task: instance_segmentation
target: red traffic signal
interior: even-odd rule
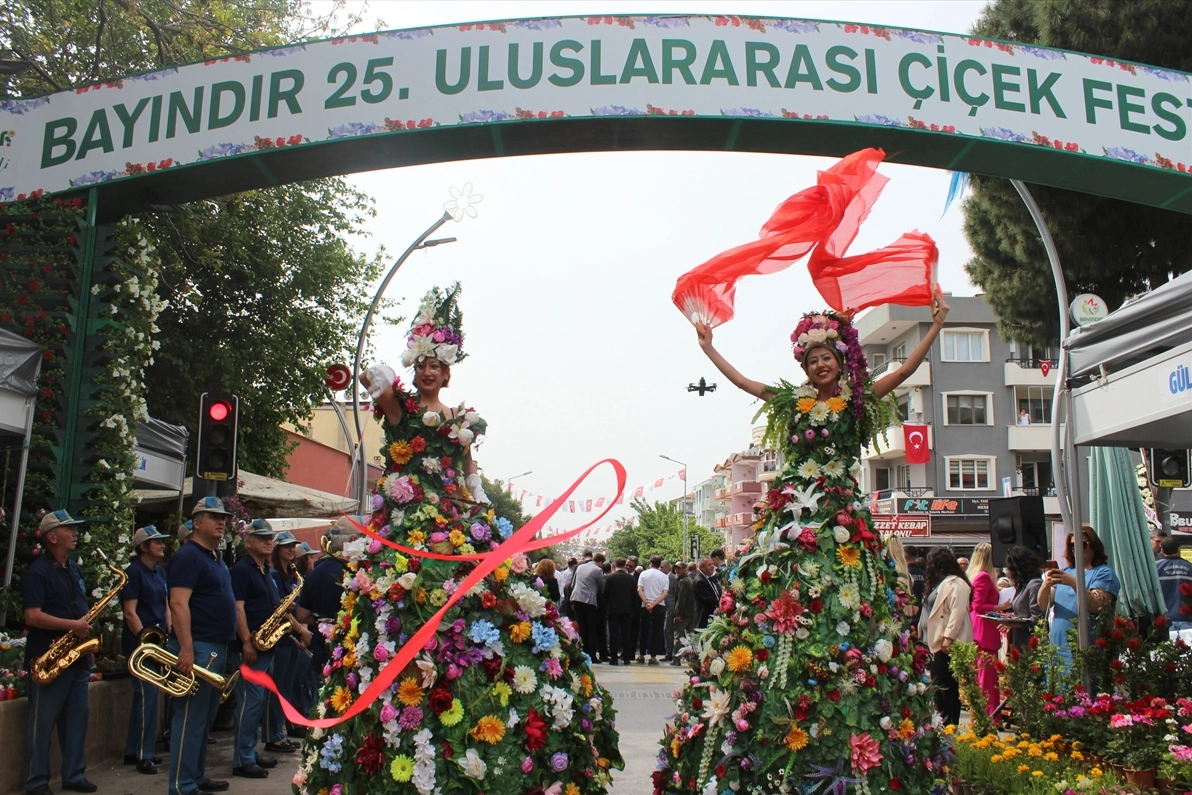
[[[231,405],[226,401],[220,400],[212,403],[208,409],[208,417],[215,422],[222,422],[227,419],[231,412]]]

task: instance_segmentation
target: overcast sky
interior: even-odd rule
[[[779,201],[815,182],[815,172],[834,162],[823,158],[731,153],[632,152],[507,158],[428,165],[353,175],[350,182],[376,199],[378,214],[360,247],[370,251],[382,243],[394,258],[441,214],[450,187],[470,183],[484,198],[477,218],[443,228],[459,242],[414,254],[388,289],[408,316],[430,285],[462,281],[467,360],[455,368],[444,401],[472,405],[489,421],[489,435],[475,456],[489,478],[506,480],[530,469],[517,488],[556,497],[593,462],[615,457],[627,467],[630,488],[678,471],[660,453],[688,463],[689,488],[711,475],[713,466],[748,445],[756,401],[728,385],[699,351],[691,325],[669,301],[676,277],[715,254],[753,238]],[[961,33],[969,31],[985,4],[960,0],[881,2],[634,2],[445,2],[372,2],[362,29],[396,28],[539,16],[690,13],[830,19]],[[716,347],[747,376],[766,381],[801,376],[790,354],[789,333],[803,312],[824,306],[801,263],[781,274],[745,279],[738,287],[735,319],[715,330]],[[959,296],[975,293],[962,268],[970,256],[958,205],[941,219],[950,176],[945,172],[885,164],[881,170],[892,178],[850,251],[875,249],[916,228],[930,234],[940,247],[940,284]],[[380,330],[376,340],[383,358],[396,365],[405,339],[405,326]],[[575,495],[594,498],[611,492],[613,480],[606,467],[604,477],[591,478]],[[685,390],[702,376],[721,387],[703,399]],[[682,494],[676,479],[650,497],[669,500]],[[561,528],[581,519],[561,514],[551,523]]]

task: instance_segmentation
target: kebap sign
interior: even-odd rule
[[[882,534],[892,535],[903,538],[931,537],[931,515],[909,515],[905,514],[889,515],[873,514],[872,519],[873,529]]]
[[[392,31],[310,43],[171,68],[36,98],[0,101],[0,201],[42,192],[60,192],[213,161],[375,136],[415,136],[435,130],[497,123],[646,118],[709,119],[800,125],[766,129],[771,142],[750,143],[736,126],[728,138],[683,143],[663,137],[637,143],[638,148],[739,148],[777,152],[781,137],[811,123],[827,124],[806,152],[831,154],[843,124],[871,133],[870,142],[894,129],[926,134],[921,156],[902,153],[904,162],[997,173],[1007,145],[1085,158],[1084,169],[1105,162],[1128,164],[1141,182],[1149,171],[1185,179],[1191,162],[1192,84],[1189,74],[1050,49],[955,35],[834,22],[697,16],[538,19]],[[1183,182],[1131,194],[1129,185],[1088,182],[1109,194],[1192,212]],[[1080,161],[1070,160],[1049,183],[1043,169],[1019,162],[1050,185],[1079,179]],[[422,161],[505,153],[497,141],[493,153],[422,155]],[[549,142],[519,153],[579,150]],[[971,162],[974,143],[1002,145]],[[587,149],[618,148],[612,138],[588,144]]]

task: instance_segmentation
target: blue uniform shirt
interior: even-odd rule
[[[65,619],[80,619],[88,612],[82,569],[75,561],[68,559],[65,566],[58,563],[48,551],[44,551],[27,569],[22,582],[22,598],[23,608],[39,608],[49,616]],[[28,631],[25,658],[26,670],[31,661],[45,653],[56,638],[62,635],[62,631],[47,630],[29,626]]]
[[[1192,564],[1180,557],[1171,558],[1161,557],[1156,563],[1157,572],[1165,602],[1167,611],[1167,617],[1173,622],[1187,623],[1192,621],[1192,615],[1185,615],[1180,613],[1180,607],[1185,599],[1179,589],[1181,584],[1186,582],[1192,585]]]
[[[163,564],[158,564],[152,570],[137,557],[125,570],[129,580],[119,595],[122,601],[137,600],[136,613],[143,627],[155,626],[164,630],[168,593],[166,569]],[[122,652],[127,656],[134,650],[137,644],[136,636],[125,623],[122,633]]]
[[[306,578],[296,604],[314,614],[317,618],[334,620],[340,608],[344,589],[343,582],[346,571],[344,565],[333,557],[325,556],[318,560]],[[315,631],[312,638],[311,650],[317,660],[326,659],[325,640],[321,632]]]
[[[275,569],[270,569],[270,573],[280,598],[284,599],[289,596],[297,585],[297,578],[293,576],[288,577],[284,575],[279,571]]]
[[[167,570],[168,588],[191,588],[189,604],[192,640],[213,643],[228,643],[236,638],[237,611],[229,573],[216,551],[210,551],[193,541],[183,545],[173,556]]]
[[[281,602],[268,565],[263,569],[256,564],[251,557],[246,555],[235,563],[231,569],[232,591],[237,602],[243,602],[249,632],[254,632],[271,616]]]

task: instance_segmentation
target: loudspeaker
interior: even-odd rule
[[[989,500],[989,517],[994,566],[1000,568],[1005,565],[1006,551],[1013,546],[1020,545],[1033,550],[1039,555],[1041,561],[1046,559],[1048,544],[1042,496],[1018,496]]]

